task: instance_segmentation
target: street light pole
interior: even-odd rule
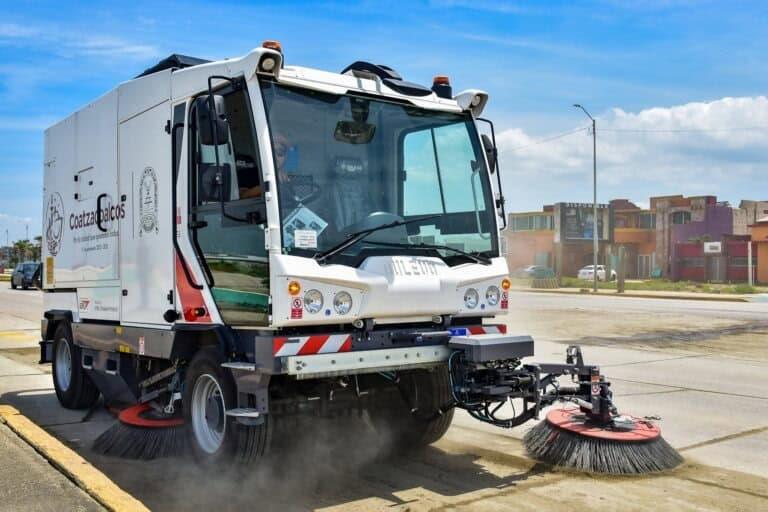
[[[593,291],[597,293],[598,287],[598,253],[599,249],[598,238],[598,217],[597,194],[596,152],[596,121],[582,105],[578,104],[574,104],[573,106],[582,110],[589,118],[592,124],[593,148]],[[610,277],[606,275],[606,280]]]

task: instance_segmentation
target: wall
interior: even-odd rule
[[[536,254],[549,253],[549,258],[548,266],[554,267],[554,231],[550,230],[528,231],[520,231],[514,232],[507,230],[504,234],[507,239],[507,260],[510,271],[529,265],[537,264],[536,258]]]
[[[768,222],[762,222],[751,226],[753,244],[753,249],[757,255],[757,271],[756,279],[759,284],[768,284]]]
[[[677,243],[690,241],[693,239],[707,237],[709,241],[722,241],[723,235],[732,234],[733,226],[733,213],[731,207],[722,205],[708,205],[703,213],[703,216],[694,216],[689,224],[671,225],[671,241],[673,245]],[[697,218],[703,219],[698,221],[692,220]]]

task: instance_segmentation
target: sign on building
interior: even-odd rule
[[[704,242],[704,254],[722,254],[722,242]]]

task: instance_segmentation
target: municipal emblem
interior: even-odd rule
[[[64,221],[64,208],[62,199],[59,193],[54,192],[50,195],[46,204],[45,213],[45,238],[49,254],[55,256],[60,252]]]
[[[149,234],[153,232],[158,233],[158,184],[155,172],[151,167],[146,167],[143,172],[140,180],[139,189],[140,230],[139,231],[140,236],[144,234]]]

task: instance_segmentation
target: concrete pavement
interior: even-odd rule
[[[508,321],[510,332],[535,334],[537,361],[562,361],[567,343],[581,342],[587,362],[600,363],[613,385],[618,406],[634,415],[661,415],[664,437],[686,457],[685,466],[668,474],[632,479],[607,479],[555,472],[539,466],[526,457],[519,439],[530,425],[507,431],[484,425],[459,412],[446,437],[426,452],[395,461],[381,461],[376,454],[377,438],[355,443],[347,425],[337,428],[319,421],[311,430],[310,441],[245,474],[236,470],[207,473],[186,459],[139,462],[100,457],[89,451],[92,440],[112,423],[112,418],[102,410],[87,418],[83,411],[67,411],[57,406],[47,366],[34,365],[36,354],[4,349],[0,338],[0,402],[10,402],[154,510],[187,510],[193,503],[196,509],[237,510],[256,506],[265,510],[380,510],[387,507],[402,510],[454,509],[469,510],[567,510],[582,509],[663,510],[696,509],[705,510],[768,509],[768,464],[764,456],[768,435],[768,401],[764,396],[764,376],[768,366],[768,304],[756,304],[512,293]],[[5,301],[16,297],[0,291],[0,332],[3,328]],[[16,310],[14,316],[31,322],[35,315]]]
[[[0,505],[0,511],[21,511],[58,512],[63,510],[80,511],[103,511],[103,507],[60,472],[54,469],[47,460],[39,454],[8,427],[0,421]]]

